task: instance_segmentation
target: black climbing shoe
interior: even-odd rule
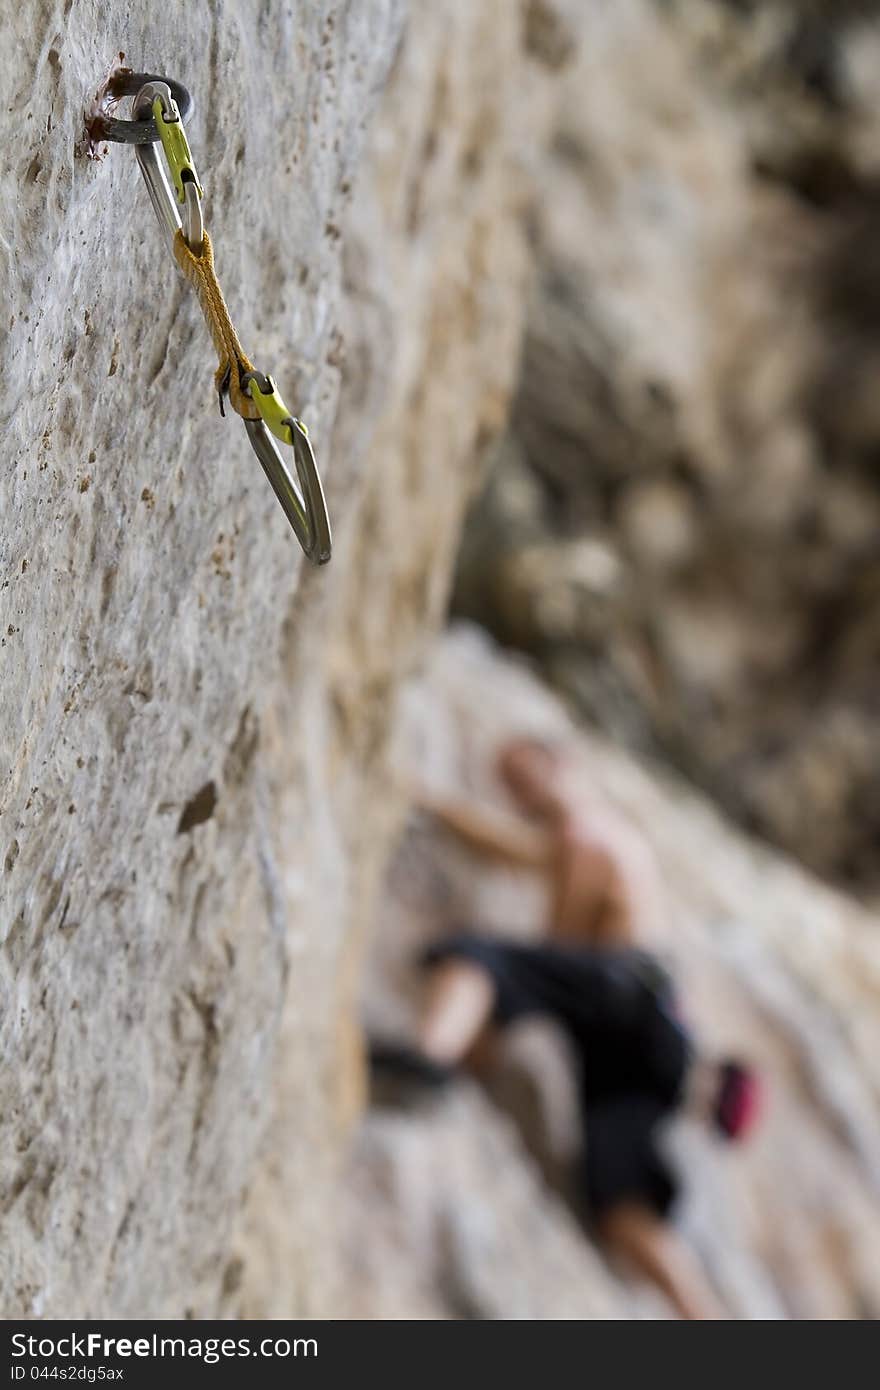
[[[449,1083],[455,1075],[454,1068],[434,1062],[415,1047],[404,1043],[382,1042],[371,1042],[369,1049],[370,1068],[374,1076],[382,1075],[416,1083],[432,1088],[439,1088]]]
[[[427,1104],[432,1105],[455,1075],[454,1069],[433,1062],[415,1047],[404,1043],[372,1042],[369,1049],[370,1077],[370,1100],[373,1107],[412,1110],[420,1110]]]

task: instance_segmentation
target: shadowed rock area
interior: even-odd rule
[[[548,678],[589,718],[634,749],[662,756],[724,804],[733,815],[818,871],[869,896],[878,887],[877,719],[880,690],[878,446],[880,159],[880,21],[875,4],[721,3],[717,0],[623,1],[581,8],[579,58],[562,80],[568,85],[533,233],[539,268],[516,404],[490,487],[470,520],[457,591],[458,610],[487,624],[505,642],[534,654]]]

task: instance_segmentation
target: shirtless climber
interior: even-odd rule
[[[661,943],[659,879],[648,849],[628,826],[585,802],[572,784],[562,750],[538,740],[518,737],[502,749],[498,768],[523,817],[511,818],[463,804],[423,797],[421,803],[475,850],[502,863],[540,871],[548,877],[553,896],[545,941],[514,945],[498,936],[460,935],[433,945],[423,957],[429,972],[428,997],[415,1048],[381,1045],[374,1048],[374,1064],[430,1083],[445,1081],[479,1052],[495,1033],[522,1017],[543,1015],[556,1021],[569,1037],[578,1063],[585,1143],[580,1165],[583,1194],[601,1242],[655,1283],[685,1319],[723,1317],[701,1264],[667,1219],[678,1188],[657,1141],[662,1122],[676,1110],[688,1110],[729,1140],[743,1137],[757,1114],[758,1078],[736,1060],[713,1061],[698,1053],[679,1015],[671,983],[662,965],[644,947]]]

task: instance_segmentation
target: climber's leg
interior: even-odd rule
[[[432,965],[429,973],[427,1002],[414,1042],[374,1039],[370,1045],[370,1062],[374,1077],[394,1078],[397,1082],[414,1083],[420,1087],[443,1087],[454,1077],[460,1064],[466,1060],[472,1064],[477,1056],[477,1043],[485,1037],[487,1024],[495,1006],[496,990],[490,973],[482,966],[470,960],[450,957]]]
[[[427,998],[413,1042],[373,1039],[370,1048],[372,1070],[430,1085],[444,1085],[463,1063],[478,1070],[486,1066],[494,1030],[487,1027],[491,1022],[502,1027],[515,1015],[519,999],[511,989],[505,962],[509,954],[508,945],[495,939],[464,934],[435,943],[423,952],[420,962],[427,974]]]
[[[462,1062],[478,1041],[493,1013],[496,991],[491,975],[482,965],[464,958],[449,957],[432,966],[428,978],[428,997],[418,1032],[419,1045],[424,1055],[438,1065],[452,1067]]]

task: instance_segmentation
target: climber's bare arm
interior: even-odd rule
[[[416,795],[417,804],[437,818],[463,842],[481,855],[508,865],[545,871],[551,868],[554,856],[554,840],[548,833],[502,813],[446,797],[441,797],[419,790]]]
[[[602,1216],[599,1226],[600,1233],[610,1250],[627,1260],[667,1296],[682,1318],[690,1320],[718,1320],[726,1317],[696,1256],[671,1225],[661,1219],[647,1206],[634,1201],[618,1203]]]

